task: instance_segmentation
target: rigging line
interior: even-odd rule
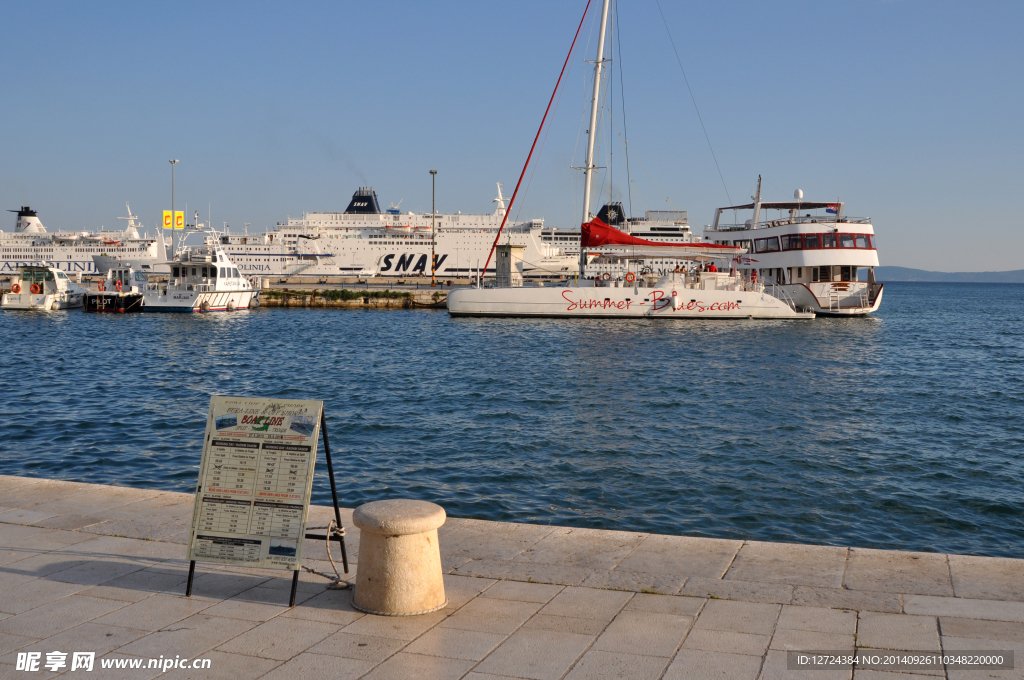
[[[527,158],[512,196],[495,239],[490,250],[484,269],[486,272],[508,217],[536,145],[544,126],[549,111],[557,93],[563,76],[572,54],[579,34],[584,22],[592,0],[587,0],[587,4],[582,18],[573,40],[548,104]]]
[[[620,96],[622,105],[623,141],[627,175],[627,181],[628,203],[631,215],[633,211],[631,193],[631,184],[632,182],[630,172],[628,146],[628,137],[626,120],[625,99],[623,77],[623,65],[621,53],[621,38],[615,42],[619,53]],[[616,10],[615,14],[616,30],[616,34],[621,34],[617,10],[617,0],[616,0],[615,5]]]
[[[710,150],[728,199],[730,204],[732,204],[732,200],[727,187],[714,151],[697,105],[691,88],[676,47],[660,4],[660,0],[655,0],[662,18],[667,33],[689,93]]]

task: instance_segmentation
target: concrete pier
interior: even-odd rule
[[[844,678],[911,680],[918,678],[1024,678],[1024,560],[728,540],[577,529],[450,518],[439,533],[448,604],[443,610],[413,618],[364,615],[350,606],[351,591],[327,590],[321,577],[302,574],[296,608],[287,608],[291,573],[199,564],[192,598],[183,597],[188,564],[184,557],[193,505],[191,494],[0,476],[0,678],[41,678],[70,673],[71,652],[96,652],[95,669],[84,678],[214,678],[284,680],[302,677],[347,678],[555,679]],[[856,650],[933,652],[1012,649],[1017,659],[1013,670],[854,671],[848,667],[824,671],[787,670],[787,650]],[[209,659],[206,669],[147,669],[149,659]],[[331,572],[322,543],[307,542],[307,565]],[[353,566],[351,581],[358,566],[358,534],[348,511],[343,514]],[[15,670],[19,652],[41,652],[39,672]],[[68,652],[66,667],[46,670],[47,653]],[[331,512],[325,507],[313,507],[310,525],[326,524]],[[140,660],[142,668],[101,668],[101,662]]]

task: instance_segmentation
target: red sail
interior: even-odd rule
[[[718,248],[727,249],[731,252],[736,251],[736,247],[711,243],[672,243],[656,242],[636,237],[611,227],[595,216],[592,221],[581,225],[581,248],[596,248],[604,246],[629,245],[644,246],[652,246],[662,248],[694,247],[704,249],[714,249]]]

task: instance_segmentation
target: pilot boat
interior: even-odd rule
[[[97,291],[91,291],[86,294],[85,305],[85,312],[111,312],[115,313],[136,312],[141,312],[143,305],[143,291],[148,283],[148,277],[144,272],[136,271],[133,267],[117,266],[112,266],[108,268],[106,277],[98,282]]]
[[[209,312],[243,310],[258,306],[258,291],[248,279],[240,274],[238,267],[227,255],[221,245],[217,233],[204,239],[204,245],[184,247],[169,264],[171,273],[167,282],[147,284],[143,292],[143,312]]]
[[[35,310],[54,311],[82,307],[86,291],[70,279],[58,268],[42,263],[19,266],[17,275],[13,279],[11,291],[3,295],[0,305],[3,309],[18,310]]]

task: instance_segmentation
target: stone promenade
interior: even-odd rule
[[[911,680],[918,678],[1024,678],[1024,560],[725,540],[451,519],[439,531],[449,605],[443,611],[416,617],[380,617],[359,613],[350,606],[350,591],[326,590],[324,579],[304,573],[294,609],[287,606],[292,574],[199,564],[192,598],[183,597],[188,565],[184,558],[192,509],[191,494],[0,476],[0,678],[41,679],[60,674],[75,678],[249,680],[429,678],[479,680],[522,678],[535,680],[759,678]],[[936,652],[1012,649],[1017,659],[1014,670],[939,669],[922,671],[787,670],[787,650],[855,650]],[[147,669],[147,662],[161,658],[209,659],[209,669]],[[306,564],[331,572],[322,543],[308,542]],[[15,669],[19,652],[41,652],[41,668],[33,673]],[[94,671],[69,670],[74,651],[96,652]],[[358,534],[345,511],[349,555],[357,563]],[[101,660],[140,660],[143,668],[102,669]],[[68,652],[66,668],[45,669],[48,652]],[[311,508],[310,526],[324,525],[332,514],[328,507]]]

